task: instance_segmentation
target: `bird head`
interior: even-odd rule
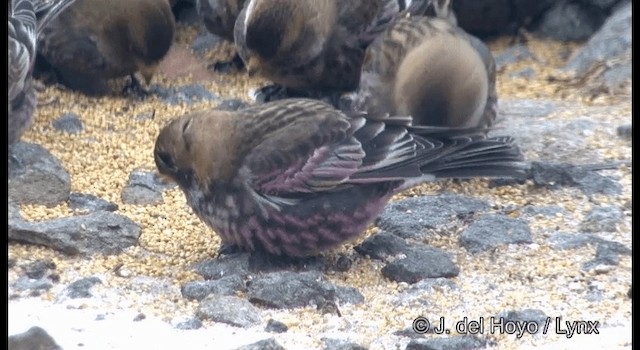
[[[192,113],[173,120],[163,127],[156,140],[154,151],[154,159],[159,173],[170,178],[184,189],[189,189],[195,186],[208,192],[210,187],[216,183],[232,181],[237,168],[236,163],[237,159],[236,155],[241,151],[236,138],[234,119],[238,119],[232,112],[224,111],[211,110]]]

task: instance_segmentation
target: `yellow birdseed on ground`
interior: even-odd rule
[[[433,320],[445,315],[447,322],[493,316],[508,310],[541,309],[547,316],[575,320],[598,320],[603,324],[631,324],[631,301],[626,294],[631,285],[631,258],[626,256],[606,273],[585,272],[580,267],[596,254],[593,246],[566,251],[552,249],[546,239],[554,232],[578,233],[580,222],[594,206],[631,204],[631,165],[610,172],[619,177],[624,191],[620,196],[587,196],[574,188],[549,189],[537,187],[530,180],[523,184],[490,188],[486,180],[444,181],[422,185],[395,196],[392,200],[447,192],[476,197],[487,201],[495,208],[515,207],[512,216],[519,217],[523,205],[558,205],[567,212],[550,217],[538,215],[528,220],[534,244],[500,247],[490,252],[471,254],[458,245],[459,232],[442,232],[431,236],[428,244],[451,253],[461,273],[451,280],[456,287],[436,287],[419,298],[399,304],[394,298],[412,287],[407,284],[392,282],[381,275],[383,263],[356,254],[351,268],[346,272],[325,273],[326,279],[338,285],[356,287],[365,297],[366,302],[359,305],[339,305],[342,317],[321,314],[314,308],[287,310],[261,309],[264,321],[272,317],[286,324],[290,330],[276,339],[287,348],[323,346],[316,336],[325,330],[361,333],[360,343],[373,349],[384,348],[374,339],[410,327],[414,317],[423,316]],[[185,282],[203,279],[193,272],[192,264],[215,257],[221,239],[200,221],[187,205],[183,193],[177,188],[164,191],[162,204],[142,206],[124,204],[120,197],[131,171],[138,169],[154,171],[153,146],[159,130],[168,121],[191,111],[216,106],[217,101],[171,106],[154,97],[143,101],[122,97],[89,98],[56,86],[49,86],[41,90],[34,125],[23,137],[24,141],[41,144],[60,160],[71,177],[72,191],[92,194],[117,204],[119,213],[132,219],[142,227],[139,243],[117,256],[70,257],[43,247],[9,243],[9,258],[19,262],[9,272],[9,282],[16,281],[25,262],[51,258],[60,276],[60,284],[64,285],[86,276],[99,276],[102,282],[95,292],[102,298],[115,297],[114,309],[130,307],[169,321],[177,315],[193,315],[198,303],[181,298],[179,287]],[[497,84],[500,98],[542,99],[602,106],[601,117],[613,126],[630,123],[632,109],[617,96],[588,97],[561,79],[559,69],[580,45],[531,38],[527,44],[535,58],[508,66],[499,73]],[[153,83],[175,86],[198,82],[223,99],[234,98],[249,101],[249,90],[265,85],[266,81],[248,78],[242,72],[223,74],[207,71],[206,66],[218,60],[229,60],[233,54],[233,44],[224,42],[201,58],[188,50],[198,30],[179,24],[176,39],[177,47],[163,64],[168,73],[184,59],[194,60],[188,75],[169,79],[165,73],[156,76]],[[616,136],[614,127],[587,135],[589,147],[600,151],[604,159],[613,160],[631,160],[631,144]],[[36,221],[83,214],[62,204],[52,207],[24,204],[20,210],[25,220]],[[513,335],[490,335],[501,349],[516,349],[523,345],[540,346],[561,340],[562,336],[547,334],[516,339]],[[75,136],[55,131],[50,123],[64,113],[77,113],[84,125],[84,130]],[[601,283],[605,286],[601,300],[587,304],[584,296],[575,296],[566,290],[585,287],[589,283]],[[609,238],[630,247],[632,242],[629,218]],[[378,230],[372,226],[364,235],[327,255],[349,254],[354,246]],[[579,108],[550,114],[544,118],[573,120],[584,114]],[[532,79],[512,78],[509,74],[529,67],[536,72]],[[507,48],[509,38],[490,43],[495,54]],[[39,297],[51,302],[58,297],[53,288]],[[167,288],[154,291],[155,283],[164,283]],[[213,322],[205,321],[204,328],[213,327]],[[140,115],[149,115],[153,118],[136,119]],[[93,307],[80,302],[77,307]]]

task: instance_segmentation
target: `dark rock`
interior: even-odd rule
[[[413,327],[408,327],[404,329],[395,331],[394,330],[393,335],[401,337],[406,337],[412,339],[424,339],[426,333],[433,333],[434,324],[429,324],[429,329],[428,329],[424,331],[416,332]]]
[[[283,333],[287,331],[288,331],[288,327],[283,323],[279,321],[273,319],[269,319],[265,328],[266,333],[267,332],[274,333]]]
[[[555,217],[559,213],[563,214],[567,212],[561,207],[557,205],[540,206],[528,205],[523,208],[522,213],[524,215],[531,216],[535,216],[539,215],[547,217]]]
[[[344,289],[341,294],[337,291],[338,287],[322,280],[322,274],[314,271],[297,273],[288,271],[275,272],[257,276],[248,284],[248,293],[249,301],[255,304],[279,309],[305,307],[312,305],[319,305],[323,304],[327,301],[335,301],[338,297],[337,293],[345,296]],[[352,294],[349,298],[353,298]]]
[[[557,233],[548,238],[548,240],[552,248],[559,250],[564,250],[575,249],[583,247],[589,244],[596,245],[604,240],[595,235],[589,234],[575,234],[561,233]]]
[[[512,27],[512,14],[510,0],[489,0],[485,1],[471,0],[459,0],[453,2],[453,9],[456,15],[458,21],[458,25],[467,31],[475,35],[482,36],[489,36],[504,32],[505,28]]]
[[[393,234],[382,231],[368,238],[359,245],[353,248],[360,254],[376,259],[383,259],[383,260],[396,255],[409,249],[409,244],[403,239]]]
[[[93,286],[99,283],[102,284],[101,280],[97,277],[87,277],[73,282],[66,288],[66,292],[69,297],[73,299],[80,298],[88,298],[92,297],[90,290]]]
[[[223,100],[215,109],[219,110],[232,111],[236,111],[243,108],[248,107],[247,103],[241,100],[237,99],[226,99],[228,100]]]
[[[632,124],[626,124],[620,126],[616,129],[617,135],[623,138],[630,140],[632,139]]]
[[[343,304],[360,304],[364,302],[364,297],[359,291],[359,290],[353,287],[339,286],[335,286],[335,299],[339,302]]]
[[[65,201],[69,198],[70,190],[70,177],[58,159],[53,156],[49,151],[39,145],[22,142],[18,142],[9,147],[8,166],[9,170],[8,189],[9,199],[21,204],[37,204],[53,206]]]
[[[218,259],[211,259],[200,262],[195,265],[195,271],[205,279],[208,280],[215,279],[219,279],[224,276],[233,275],[237,275],[243,277],[249,274],[249,254],[233,254],[235,255],[224,256]]]
[[[500,71],[507,66],[521,61],[534,59],[533,55],[527,46],[522,44],[517,44],[508,48],[499,54],[495,56],[496,71]]]
[[[149,120],[154,120],[155,118],[155,110],[154,110],[150,112],[146,112],[138,114],[133,118],[137,121],[143,122]]]
[[[139,313],[134,317],[133,321],[136,322],[138,322],[143,320],[146,319],[146,315],[143,313]]]
[[[17,263],[16,259],[10,258],[8,258],[8,269],[10,269],[16,266],[16,261]]]
[[[325,338],[321,338],[325,345],[323,350],[367,350],[367,348],[361,345],[343,339]]]
[[[246,328],[258,325],[261,321],[259,310],[246,300],[233,296],[211,295],[201,301],[196,312],[196,317],[202,320],[207,319],[217,322],[229,324],[233,326]]]
[[[63,350],[48,333],[43,329],[39,327],[31,327],[30,329],[23,333],[8,336],[8,349],[13,350]]]
[[[386,277],[394,281],[399,282],[415,283],[426,278],[449,277],[454,277],[458,275],[460,270],[451,259],[449,254],[439,249],[419,244],[411,247],[404,253],[406,257],[397,259],[390,262],[382,269],[382,274]]]
[[[337,260],[336,263],[335,267],[336,271],[343,272],[347,272],[351,267],[353,262],[350,258],[345,255],[340,255]]]
[[[418,339],[412,339],[407,346],[405,350],[469,350],[473,349],[473,350],[487,347],[487,341],[472,335],[463,335],[461,336],[457,336],[440,338]]]
[[[459,239],[460,245],[472,253],[476,253],[488,250],[504,244],[511,244],[532,243],[531,231],[526,221],[520,219],[516,219],[503,215],[485,215],[473,223],[462,232]]]
[[[19,291],[42,291],[47,290],[53,287],[52,282],[45,278],[37,279],[31,279],[25,276],[21,276],[14,284],[14,288]]]
[[[209,91],[203,86],[199,84],[192,84],[179,87],[171,87],[167,88],[157,85],[152,86],[148,92],[158,95],[164,103],[171,105],[179,105],[184,104],[188,105],[203,101],[214,101],[218,99],[217,96]]]
[[[174,183],[166,183],[157,173],[135,170],[129,174],[128,184],[124,188],[121,195],[122,201],[127,204],[140,205],[152,205],[162,203],[162,191],[169,188],[174,187]]]
[[[622,191],[622,187],[620,183],[606,176],[601,175],[585,167],[568,164],[555,164],[539,162],[532,162],[531,167],[531,177],[536,185],[553,187],[558,186],[574,186],[578,188],[588,195],[598,194],[613,195],[619,195]]]
[[[189,299],[202,300],[210,294],[227,295],[235,295],[236,291],[244,290],[245,288],[244,283],[241,277],[237,275],[228,275],[217,280],[197,281],[186,282],[181,288],[181,292],[184,297]]]
[[[608,62],[606,73],[613,69],[623,73],[627,72],[630,74],[621,74],[618,78],[615,73],[609,73],[611,81],[606,84],[613,88],[615,85],[631,79],[630,71],[631,65],[632,31],[632,18],[631,1],[623,3],[606,21],[598,31],[592,36],[584,47],[573,55],[568,62],[565,69],[569,71],[573,71],[579,76],[587,73],[594,64]]]
[[[497,317],[502,319],[505,322],[512,322],[524,325],[533,322],[537,324],[537,333],[541,332],[545,324],[548,316],[541,310],[535,309],[526,309],[522,310],[513,310],[501,313]]]
[[[39,279],[45,277],[45,274],[50,270],[56,270],[56,265],[52,260],[48,259],[41,259],[43,260],[38,260],[31,263],[25,266],[25,275],[31,279]]]
[[[596,232],[617,232],[617,225],[623,221],[623,213],[620,208],[613,206],[602,206],[592,209],[591,211],[583,221],[580,227],[582,231],[591,233]]]
[[[84,210],[92,212],[95,211],[106,211],[113,212],[118,210],[118,205],[114,203],[98,197],[94,195],[74,192],[69,195],[69,207],[74,210]]]
[[[377,222],[377,226],[381,229],[399,236],[403,238],[424,238],[426,229],[434,229],[442,227],[454,220],[456,216],[465,215],[487,211],[490,207],[486,201],[460,195],[442,194],[444,195],[414,197],[390,203],[380,216]]]
[[[595,269],[603,265],[614,266],[619,264],[620,255],[631,255],[632,251],[623,244],[618,242],[603,240],[597,244],[595,257],[594,259],[583,264],[582,269],[587,271],[590,270]]]
[[[201,321],[196,318],[190,317],[188,318],[180,318],[173,321],[172,323],[175,328],[183,330],[191,330],[200,329],[203,325]]]
[[[258,250],[253,252],[249,253],[248,262],[249,271],[255,273],[261,273],[281,271],[285,270],[302,271],[325,271],[327,268],[327,260],[322,256],[298,257],[277,256],[260,250]]]
[[[195,53],[200,55],[217,47],[223,40],[222,38],[211,33],[206,30],[201,30],[198,34],[194,40],[192,45],[192,49]]]
[[[600,13],[589,11],[579,4],[571,2],[567,0],[558,0],[550,10],[546,12],[538,26],[537,32],[546,37],[558,40],[567,41],[587,40],[600,26],[604,21],[604,15]]]
[[[28,222],[19,217],[9,217],[8,238],[15,241],[46,246],[67,254],[89,254],[93,253],[114,254],[120,253],[123,249],[136,244],[140,235],[140,226],[127,217],[106,211],[98,211],[86,215],[53,219],[39,222]]]
[[[74,113],[66,113],[52,122],[52,125],[54,129],[72,134],[77,134],[83,131],[83,125],[82,121],[78,115]]]
[[[280,345],[275,339],[271,338],[263,340],[262,340],[255,343],[239,347],[234,350],[285,350],[285,348]]]

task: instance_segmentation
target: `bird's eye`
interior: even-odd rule
[[[161,152],[156,152],[155,156],[156,164],[159,170],[166,169],[173,169],[174,167],[174,163],[172,158],[170,154],[166,152],[160,151]]]

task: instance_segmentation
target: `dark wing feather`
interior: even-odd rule
[[[257,141],[245,158],[242,166],[248,174],[252,186],[258,193],[286,197],[294,196],[298,193],[329,191],[346,182],[359,168],[365,155],[359,142],[354,138],[349,137],[351,125],[344,115],[327,104],[314,100],[289,99],[246,110],[243,113],[254,117],[247,119],[247,128],[253,128],[257,131],[247,130],[249,135],[261,135],[261,139]]]
[[[35,13],[31,0],[16,0],[11,2],[11,10],[8,21],[8,97],[10,101],[17,97],[24,89],[25,81],[30,74],[31,67],[35,58],[36,42],[36,27],[37,25]]]

